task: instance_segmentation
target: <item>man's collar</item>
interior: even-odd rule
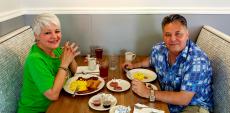
[[[186,58],[189,51],[189,46],[191,42],[189,41],[191,40],[187,40],[186,45],[186,46],[181,53],[181,56],[184,58]]]

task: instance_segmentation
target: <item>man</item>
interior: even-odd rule
[[[150,101],[161,101],[169,104],[169,108],[171,113],[177,113],[181,112],[186,113],[207,113],[212,110],[213,105],[212,94],[212,87],[211,89],[212,81],[212,71],[211,67],[210,62],[206,54],[193,42],[189,38],[189,34],[187,26],[187,20],[182,16],[177,14],[173,14],[165,17],[162,22],[163,38],[163,42],[158,44],[153,47],[150,57],[143,61],[135,64],[124,64],[129,68],[146,67],[150,67],[154,69],[157,73],[161,88],[162,91],[159,91],[147,88],[141,81],[135,80],[132,81],[132,90],[138,95],[145,98],[150,98]]]

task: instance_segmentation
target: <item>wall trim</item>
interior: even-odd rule
[[[185,14],[230,14],[230,7],[99,7],[81,7],[75,8],[70,7],[66,8],[55,7],[53,8],[28,8],[15,10],[1,13],[0,16],[0,22],[2,22],[19,16],[31,14],[38,14],[44,12],[52,12],[56,14],[170,14],[174,13]]]
[[[230,14],[230,7],[118,7],[110,8],[112,7],[99,7],[101,8],[95,7],[96,8],[92,7],[88,8],[87,7],[69,8],[60,8],[56,7],[58,8],[31,8],[23,9],[23,13],[26,14],[38,14],[42,12],[52,12],[58,14],[170,14],[174,13],[185,14]]]
[[[23,15],[23,13],[19,8],[18,10],[14,10],[6,12],[0,13],[0,22],[2,22],[13,18],[18,17]]]

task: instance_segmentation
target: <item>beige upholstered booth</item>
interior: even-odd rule
[[[28,26],[21,28],[10,33],[2,37],[0,37],[0,84],[0,113],[16,113],[20,90],[22,86],[23,72],[23,67],[25,58],[30,48],[34,42],[34,36],[32,30],[29,26]]]
[[[213,77],[214,105],[214,113],[230,113],[230,36],[227,35],[209,26],[203,26],[197,40],[197,44],[201,47],[201,49],[205,51],[211,61],[212,66],[213,70]]]

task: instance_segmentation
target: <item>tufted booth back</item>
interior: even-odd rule
[[[227,35],[209,26],[203,26],[197,40],[197,44],[201,47],[201,49],[205,51],[211,61],[213,70],[213,87],[214,95],[213,93],[214,99],[214,113],[230,113],[230,36]]]
[[[22,86],[23,74],[23,69],[24,61],[31,47],[34,42],[34,36],[32,30],[29,26],[28,26],[21,28],[0,38],[0,89],[0,113],[16,113],[20,91]]]

